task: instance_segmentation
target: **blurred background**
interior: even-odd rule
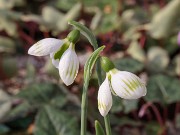
[[[53,67],[49,57],[34,57],[27,54],[28,49],[37,41],[44,38],[51,37],[62,39],[73,29],[66,23],[70,20],[78,21],[82,23],[92,30],[98,40],[98,44],[106,46],[103,55],[110,57],[114,62],[118,69],[133,72],[142,78],[147,85],[147,96],[138,100],[124,100],[117,97],[113,97],[113,106],[110,113],[111,122],[113,135],[180,135],[180,32],[180,0],[82,0],[0,0],[0,135],[78,135],[80,127],[80,107],[83,82],[83,65],[94,49],[82,35],[80,40],[76,45],[76,49],[80,62],[80,69],[77,77],[75,81],[71,86],[67,87],[59,80],[58,70]],[[95,135],[94,122],[97,118],[103,125],[103,119],[99,113],[97,107],[97,97],[98,85],[96,75],[94,73],[90,83],[88,94],[89,98],[88,115],[88,135]]]

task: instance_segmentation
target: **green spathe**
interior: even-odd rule
[[[75,44],[79,39],[80,35],[80,31],[76,29],[72,31],[68,34],[67,39],[71,42]]]
[[[110,59],[106,57],[102,57],[101,60],[101,65],[103,69],[105,72],[108,72],[116,67],[114,65],[113,63]]]

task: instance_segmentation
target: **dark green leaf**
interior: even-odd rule
[[[159,74],[161,75],[155,75],[150,77],[147,86],[147,95],[145,97],[146,100],[149,101],[165,103],[171,103],[175,102],[180,101],[179,94],[180,96],[180,89],[179,91],[180,85],[179,80],[173,77],[168,76]]]
[[[130,58],[121,58],[123,59],[118,59],[114,61],[114,63],[117,69],[118,67],[119,70],[123,70],[135,73],[141,71],[144,67],[144,65],[140,62],[134,59]]]
[[[67,99],[65,95],[57,85],[50,83],[41,83],[37,84],[34,84],[30,86],[27,87],[18,93],[17,96],[18,97],[28,101],[30,103],[35,104],[33,105],[46,104],[54,104],[58,106],[62,106],[66,103]],[[56,101],[58,97],[59,102],[55,102],[55,99]]]
[[[81,24],[77,22],[73,21],[69,21],[69,24],[72,25],[82,33],[89,41],[94,48],[95,49],[99,48],[98,47],[97,41],[94,35],[88,28]]]
[[[91,54],[91,56],[90,56],[85,64],[84,69],[84,80],[89,80],[90,78],[89,77],[91,76],[92,70],[96,61],[99,56],[100,52],[106,47],[104,46],[102,46],[100,47]]]
[[[37,135],[77,135],[78,133],[78,126],[77,121],[75,117],[73,117],[66,112],[61,111],[63,110],[58,110],[58,109],[51,106],[45,106],[44,108],[40,110],[36,118],[35,127],[36,127],[35,130],[34,134]]]
[[[95,123],[95,127],[96,135],[105,135],[104,129],[103,128],[99,122],[99,121],[96,120]]]

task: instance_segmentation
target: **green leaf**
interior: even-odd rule
[[[12,104],[11,97],[2,90],[0,88],[0,120],[2,120],[7,114],[7,112],[9,112],[11,108]]]
[[[134,59],[130,58],[121,58],[123,59],[118,59],[114,61],[114,63],[116,67],[117,68],[121,70],[123,70],[135,73],[140,71],[144,68],[144,64]]]
[[[151,47],[148,51],[147,56],[148,60],[147,67],[149,71],[154,72],[156,73],[164,70],[168,65],[170,60],[169,61],[169,57],[167,51],[162,48],[161,48],[157,46],[153,47]]]
[[[144,50],[142,48],[139,43],[135,40],[133,40],[130,44],[130,45],[127,51],[128,53],[129,54],[135,59],[141,62],[145,62],[146,58]]]
[[[10,130],[7,126],[3,125],[0,124],[0,133],[1,135],[6,133],[10,131]]]
[[[88,40],[94,48],[94,50],[98,48],[97,40],[96,39],[94,35],[88,28],[81,24],[77,22],[73,21],[69,21],[68,24],[72,25],[82,33]]]
[[[77,135],[78,133],[78,128],[77,119],[74,117],[68,114],[68,113],[58,109],[51,106],[45,106],[45,107],[41,109],[38,113],[38,114],[36,118],[35,125],[35,130],[34,134],[37,135]]]
[[[16,50],[15,46],[16,48],[15,43],[12,39],[2,36],[0,36],[0,52],[3,52],[14,53]]]
[[[103,129],[103,128],[99,122],[99,121],[96,120],[95,123],[95,127],[96,135],[105,135],[105,133]]]
[[[89,80],[90,75],[91,77],[92,70],[96,61],[99,56],[100,52],[106,47],[104,46],[102,46],[100,47],[92,53],[92,54],[87,61],[84,67],[84,78],[85,82],[87,80]]]
[[[138,107],[138,100],[128,100],[122,99],[118,97],[113,97],[113,105],[111,109],[111,112],[116,113],[123,111],[125,114],[126,112],[126,114],[131,112],[132,111],[137,109]]]
[[[173,0],[167,4],[166,7],[165,7],[156,14],[155,15],[153,18],[153,19],[150,25],[150,29],[149,30],[152,37],[156,39],[166,38],[167,37],[171,34],[175,27],[178,20],[180,16],[179,10],[180,6],[180,1],[178,0]]]
[[[24,102],[20,104],[15,107],[8,112],[6,116],[6,117],[2,120],[7,121],[14,119],[18,117],[23,117],[27,114],[28,114],[29,111],[33,109],[33,106],[31,105],[27,102]]]
[[[65,95],[57,85],[50,83],[42,83],[38,84],[34,84],[25,88],[26,89],[21,90],[20,93],[17,94],[17,97],[21,98],[36,106],[38,105],[45,104],[52,104],[58,106],[62,106],[66,103],[67,99]],[[58,102],[53,101],[57,99],[58,97],[60,101]]]
[[[179,94],[180,96],[180,89],[179,91],[180,85],[179,80],[173,77],[168,76],[160,74],[159,75],[155,75],[150,77],[147,86],[147,95],[145,97],[146,100],[149,101],[154,102],[167,103],[171,103],[180,101]]]

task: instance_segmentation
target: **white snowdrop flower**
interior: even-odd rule
[[[46,38],[39,41],[29,48],[28,53],[28,54],[36,56],[43,56],[50,55],[50,58],[52,59],[52,63],[58,70],[59,68],[59,73],[61,78],[66,85],[69,85],[73,83],[76,77],[79,67],[79,61],[75,52],[74,47],[80,36],[80,34],[79,30],[73,30],[68,34],[67,38],[63,39],[63,40],[52,38]]]
[[[104,82],[101,85],[98,92],[98,108],[102,116],[106,116],[110,109],[112,105],[112,99],[111,92],[115,95],[120,97],[124,99],[136,99],[141,98],[141,97],[146,95],[147,90],[145,85],[138,76],[130,72],[125,71],[121,71],[117,70],[112,62],[106,57],[102,57],[102,62],[101,60],[102,67],[106,73],[106,78]]]
[[[101,85],[98,92],[98,108],[100,112],[100,113],[102,116],[106,116],[112,106],[112,97],[110,88],[109,83],[107,75],[105,80]]]
[[[110,70],[109,72],[111,76],[111,78],[110,80],[112,88],[116,95],[117,95],[122,98],[127,99],[137,99],[141,97],[146,95],[146,87],[144,83],[143,83],[139,77],[134,74],[130,72],[124,71],[120,71],[114,68],[115,69]]]
[[[53,38],[47,38],[43,39],[39,41],[29,48],[28,53],[28,54],[36,56],[45,56],[57,51],[64,43],[64,41],[62,40],[57,39]]]
[[[61,58],[60,62],[59,63],[59,73],[61,78],[66,85],[71,85],[74,81],[74,80],[76,77],[78,72],[79,66],[79,61],[74,49],[74,44],[70,44],[70,47],[66,50]]]

